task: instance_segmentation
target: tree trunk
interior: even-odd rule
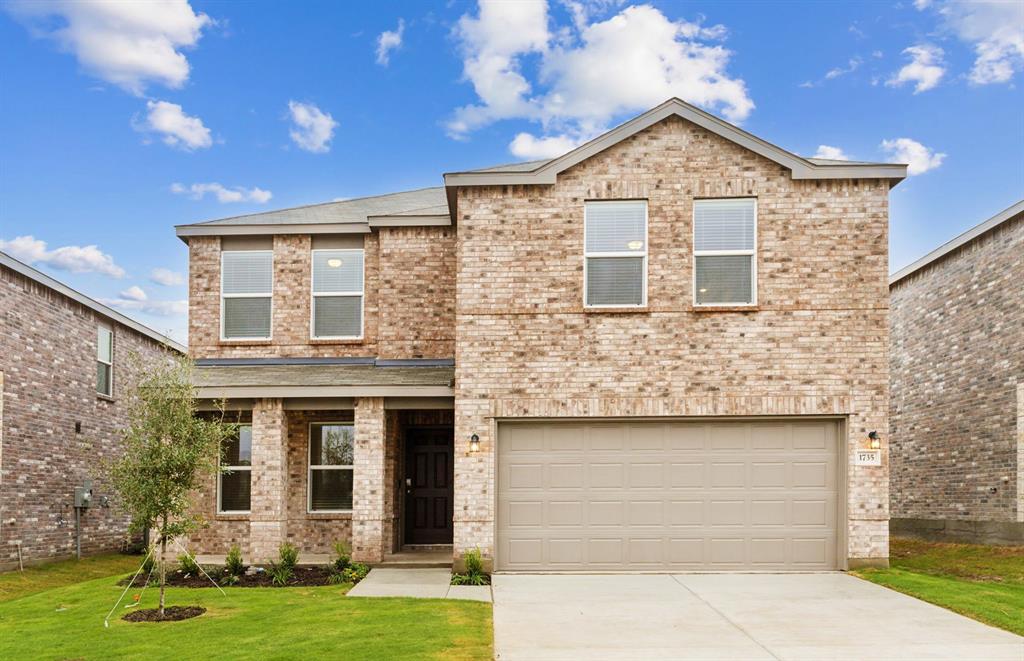
[[[159,614],[161,620],[164,617],[165,599],[166,567],[165,568],[166,556],[166,536],[161,534],[161,555],[159,560],[160,574],[159,607]],[[166,529],[166,516],[164,522],[164,529]]]

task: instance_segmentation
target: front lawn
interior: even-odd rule
[[[349,586],[278,588],[226,588],[226,597],[213,588],[169,588],[167,605],[201,605],[208,610],[203,616],[179,622],[131,623],[119,619],[129,610],[119,607],[106,630],[102,621],[124,588],[115,584],[124,574],[51,589],[0,604],[0,659],[280,659],[347,658],[370,659],[491,659],[493,654],[490,603],[396,598],[345,598]],[[158,591],[152,586],[143,593],[141,608],[156,607]],[[125,603],[141,590],[131,590]]]
[[[892,538],[889,569],[865,569],[853,573],[870,581],[902,592],[994,626],[1019,634],[1024,636],[1024,547],[1015,547],[935,543],[899,538]]]
[[[31,594],[95,578],[127,573],[136,571],[142,561],[142,555],[109,554],[89,557],[79,560],[71,559],[28,568],[24,572],[16,570],[0,574],[0,602],[12,600]]]

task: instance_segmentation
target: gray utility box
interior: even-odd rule
[[[74,508],[88,508],[91,506],[92,494],[92,480],[86,480],[83,486],[75,488],[74,497]]]

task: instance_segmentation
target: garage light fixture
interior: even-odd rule
[[[470,437],[469,450],[470,453],[474,453],[479,452],[480,448],[480,443],[478,434],[474,434]]]

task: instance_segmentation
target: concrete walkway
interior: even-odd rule
[[[447,569],[383,568],[378,567],[371,570],[367,577],[346,594],[350,597],[406,597],[459,599],[492,602],[491,586],[450,586],[451,571]]]
[[[813,574],[574,575],[494,575],[494,621],[496,658],[503,660],[624,659],[699,659],[804,660],[929,659],[1011,661],[1024,660],[1024,638],[977,622],[938,607],[842,573]]]

